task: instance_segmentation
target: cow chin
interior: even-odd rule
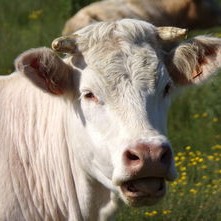
[[[133,180],[128,181],[121,184],[120,187],[122,195],[123,200],[127,205],[135,207],[146,206],[154,205],[155,204],[165,196],[166,192],[166,184],[164,179],[162,178],[156,178],[152,177],[150,178],[144,178]]]

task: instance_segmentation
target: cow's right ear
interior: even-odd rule
[[[15,64],[16,70],[26,75],[34,84],[43,89],[53,94],[58,95],[64,94],[66,92],[71,91],[75,91],[74,85],[76,85],[76,81],[78,81],[78,74],[76,74],[77,70],[75,70],[70,66],[63,62],[63,61],[56,53],[46,47],[41,48],[31,49],[23,53],[16,59]]]
[[[165,60],[166,65],[169,73],[172,78],[176,84],[181,85],[189,85],[198,84],[208,79],[218,71],[221,67],[221,39],[212,37],[204,36],[199,36],[182,43],[179,45],[168,54]]]

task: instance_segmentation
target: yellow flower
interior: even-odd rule
[[[180,180],[182,181],[186,180],[186,176],[181,176]]]
[[[195,153],[191,151],[191,152],[188,153],[190,157],[191,155],[191,157],[195,156]]]
[[[30,20],[36,20],[40,18],[42,16],[43,10],[34,10],[28,15],[30,16],[28,16]]]
[[[198,162],[194,161],[190,163],[189,166],[194,166],[198,164],[196,163]]]
[[[213,150],[221,150],[221,145],[218,144],[213,146],[210,148]]]
[[[181,173],[182,171],[186,171],[186,167],[185,166],[183,166],[181,167],[180,168]]]
[[[201,156],[202,154],[203,153],[197,150],[196,153],[197,156]]]
[[[215,123],[218,122],[218,118],[216,117],[215,117],[211,120]]]
[[[175,181],[169,184],[172,186],[176,186],[178,184],[177,181]]]
[[[145,212],[145,215],[151,217],[155,216],[159,213],[155,210],[150,212]]]
[[[189,151],[191,148],[191,146],[187,146],[186,145],[185,150]]]
[[[214,156],[210,155],[206,157],[209,159],[207,160],[212,160],[210,161],[214,160]]]
[[[155,215],[156,215],[159,213],[155,210],[151,212]]]
[[[208,117],[208,113],[204,112],[201,116],[203,117],[201,118],[205,118]]]
[[[181,161],[185,161],[186,157],[185,156],[181,156],[180,159]]]
[[[186,176],[188,174],[186,172],[182,172],[181,175],[182,176]]]
[[[194,114],[193,117],[195,119],[199,118],[200,115],[198,114]]]
[[[204,159],[203,158],[199,158],[198,161],[200,163],[204,161]]]
[[[199,182],[194,185],[198,187],[204,185],[200,182]]]
[[[152,217],[152,213],[148,212],[145,212],[145,215],[150,217],[151,215]]]
[[[207,165],[203,164],[200,168],[203,170],[208,168]]]
[[[179,157],[177,156],[174,157],[175,162],[179,160]]]
[[[211,184],[207,184],[206,186],[207,188],[211,188],[213,186]]]
[[[172,213],[172,211],[170,210],[163,210],[162,213],[164,215],[168,215]]]
[[[197,194],[198,191],[197,190],[192,188],[192,189],[189,190],[190,193],[194,195]]]
[[[177,155],[178,157],[183,156],[183,153],[182,152],[178,152]]]

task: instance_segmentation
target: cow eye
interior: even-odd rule
[[[92,92],[88,91],[84,93],[83,96],[86,100],[90,100],[96,102],[98,102],[98,99]]]
[[[171,82],[168,82],[165,87],[164,89],[163,96],[164,97],[165,97],[170,93],[172,86]]]

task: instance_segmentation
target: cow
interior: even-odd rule
[[[198,36],[188,40],[180,40],[186,35],[186,30],[173,27],[157,27],[144,21],[129,19],[125,19],[114,22],[103,22],[90,25],[72,35],[55,39],[52,44],[53,50],[45,47],[30,49],[19,55],[15,61],[15,72],[8,76],[1,76],[0,81],[0,197],[0,219],[14,221],[46,220],[93,221],[97,220],[102,221],[112,220],[122,202],[132,207],[154,205],[166,195],[166,181],[173,181],[177,177],[171,145],[166,134],[167,115],[172,94],[181,88],[192,85],[198,85],[213,75],[221,67],[221,38]],[[177,44],[170,44],[173,40]],[[168,43],[172,47],[165,47]]]
[[[217,26],[221,24],[221,8],[215,0],[184,0],[180,1],[174,0],[103,0],[91,4],[83,8],[70,18],[66,22],[62,32],[63,35],[67,35],[72,33],[75,31],[92,23],[100,21],[112,21],[124,18],[131,18],[145,20],[157,26],[176,26],[190,29],[203,28],[207,28]]]

